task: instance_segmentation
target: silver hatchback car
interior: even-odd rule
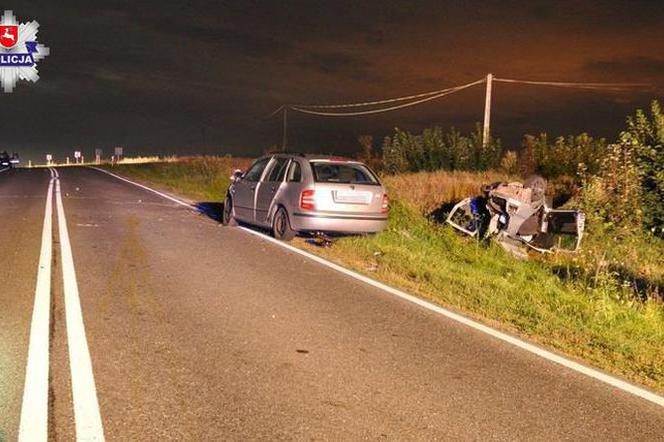
[[[235,171],[224,202],[223,224],[228,225],[238,221],[271,229],[275,239],[290,240],[298,233],[377,233],[385,228],[388,216],[388,197],[383,186],[374,172],[361,162],[337,157],[294,154],[274,154],[258,158],[246,172]]]

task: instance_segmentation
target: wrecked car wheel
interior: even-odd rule
[[[543,201],[546,193],[547,181],[542,177],[538,175],[532,175],[525,180],[523,184],[524,188],[531,188],[531,201],[534,202]]]

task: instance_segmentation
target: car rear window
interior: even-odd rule
[[[366,166],[358,163],[340,163],[326,162],[322,161],[318,162],[313,161],[311,164],[315,181],[323,183],[341,183],[358,184],[379,185],[378,179],[375,176]]]

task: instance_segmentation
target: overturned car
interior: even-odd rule
[[[546,180],[539,176],[532,176],[523,183],[515,182],[498,182],[482,186],[480,196],[466,198],[454,206],[447,218],[446,222],[462,233],[481,239],[492,237],[508,251],[518,256],[525,257],[528,248],[541,252],[566,251],[578,251],[583,236],[585,215],[582,211],[574,210],[553,209],[546,199]]]

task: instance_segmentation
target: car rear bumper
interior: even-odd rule
[[[383,215],[379,216],[363,215],[347,215],[316,213],[308,213],[294,212],[290,218],[291,226],[294,230],[303,232],[308,231],[333,232],[342,233],[376,233],[384,230],[387,223],[387,216]]]

